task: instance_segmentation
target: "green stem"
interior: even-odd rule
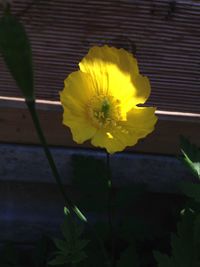
[[[29,110],[37,132],[47,158],[53,174],[58,186],[61,193],[63,197],[67,207],[69,211],[73,211],[82,221],[87,222],[87,220],[83,214],[80,211],[72,202],[69,198],[66,193],[63,185],[61,181],[60,176],[57,169],[54,161],[50,152],[45,138],[42,131],[37,113],[35,107],[35,102],[33,101],[26,101]],[[96,233],[92,225],[88,223],[91,231],[99,243],[100,247],[105,258],[106,261],[107,259],[106,250],[105,252],[104,246],[100,239]],[[68,212],[67,209],[66,212]]]
[[[35,127],[39,138],[44,150],[46,156],[50,166],[51,170],[56,181],[59,189],[63,197],[67,207],[69,209],[70,213],[71,211],[75,213],[82,221],[86,222],[87,220],[83,214],[80,211],[73,203],[69,197],[67,195],[63,185],[61,179],[54,161],[50,151],[48,147],[47,143],[40,125],[39,119],[36,110],[35,105],[35,101],[30,101],[26,100],[26,103],[30,112]]]
[[[113,188],[111,172],[110,165],[110,156],[108,152],[106,152],[106,165],[108,184],[108,191],[109,189],[108,196],[108,220],[110,236],[111,248],[111,261],[110,263],[111,267],[114,267],[115,265],[115,243],[114,230],[113,221],[114,217],[113,204]]]

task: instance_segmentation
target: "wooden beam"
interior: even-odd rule
[[[174,155],[180,153],[179,144],[179,137],[181,134],[187,137],[189,137],[192,142],[200,146],[200,140],[199,136],[200,130],[200,119],[197,113],[197,117],[185,115],[174,115],[169,113],[158,112],[159,119],[154,132],[145,138],[140,140],[136,146],[128,148],[127,151],[134,151],[148,153],[170,154]],[[36,133],[29,113],[23,101],[14,101],[0,100],[0,142],[5,143],[34,144],[40,144]],[[69,129],[62,125],[62,109],[59,103],[57,102],[53,104],[49,102],[45,103],[39,101],[37,108],[43,130],[49,145],[58,146],[74,147],[92,148],[90,142],[86,142],[82,145],[79,145],[73,142],[71,134]]]

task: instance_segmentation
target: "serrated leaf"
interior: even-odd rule
[[[182,136],[181,136],[180,140],[181,144],[181,150],[183,154],[183,161],[185,164],[190,170],[194,175],[200,179],[200,148],[199,148],[195,145],[190,143],[190,141],[186,138]]]
[[[87,240],[82,239],[82,240],[77,241],[75,246],[75,250],[79,251],[82,250],[88,245],[89,241]]]
[[[68,257],[64,255],[59,255],[57,256],[56,257],[56,258],[48,262],[49,265],[62,265],[68,262],[69,262],[68,259]]]
[[[71,215],[67,213],[67,215],[61,228],[64,239],[65,240],[55,239],[54,240],[55,246],[56,246],[58,250],[54,253],[57,255],[53,262],[53,264],[56,264],[59,256],[60,261],[61,263],[63,258],[61,256],[65,257],[65,262],[73,263],[77,263],[85,259],[86,255],[84,251],[83,251],[88,243],[88,241],[84,239],[80,238],[83,232],[83,227],[75,221]],[[52,264],[52,260],[51,263]]]
[[[32,67],[32,53],[30,43],[23,25],[13,16],[10,14],[5,14],[0,20],[0,51],[3,57],[8,68],[20,89],[21,89],[22,93],[27,100],[33,100],[34,98],[33,70]]]
[[[182,182],[180,185],[180,187],[183,193],[187,196],[193,199],[197,202],[200,202],[200,184],[189,183],[187,182]]]
[[[53,240],[55,244],[56,247],[60,250],[66,253],[68,251],[66,251],[68,247],[68,243],[66,241],[55,238]]]
[[[76,264],[79,263],[87,258],[87,256],[85,252],[84,251],[80,251],[80,252],[73,255],[72,254],[71,260],[72,264]]]
[[[74,230],[75,238],[78,240],[83,233],[84,230],[84,226],[81,224],[76,223],[75,229]]]
[[[200,219],[199,214],[198,217],[195,213],[187,210],[183,214],[181,222],[177,226],[177,234],[172,234],[171,241],[171,245],[172,251],[170,256],[156,252],[155,251],[154,255],[158,263],[158,267],[175,267],[179,266],[184,267],[196,267],[200,266],[200,223],[199,225]]]

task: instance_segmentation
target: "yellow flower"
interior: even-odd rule
[[[74,141],[80,144],[87,140],[91,139],[91,143],[95,146],[104,148],[110,153],[121,151],[127,146],[132,146],[136,144],[140,138],[142,138],[153,131],[157,118],[154,114],[156,109],[152,107],[138,107],[137,104],[143,104],[149,96],[150,92],[150,84],[148,78],[141,75],[140,76],[136,59],[128,52],[123,49],[119,49],[112,47],[105,46],[101,47],[92,47],[79,64],[80,70],[72,73],[65,79],[63,91],[59,93],[64,110],[63,119],[63,124],[70,127]]]

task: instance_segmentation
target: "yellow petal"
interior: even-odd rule
[[[108,94],[113,96],[117,99],[120,100],[128,112],[135,105],[144,103],[149,96],[150,92],[150,84],[147,77],[143,77],[139,72],[137,62],[133,55],[123,49],[119,49],[112,47],[104,46],[102,47],[95,47],[91,48],[89,52],[83,59],[79,64],[80,70],[85,73],[89,73],[91,75],[96,92],[100,94]]]
[[[91,97],[94,93],[94,92],[90,76],[89,74],[83,73],[81,71],[77,71],[72,73],[66,78],[65,83],[64,89],[60,93],[60,99],[64,109],[63,118],[63,124],[70,127],[74,141],[80,144],[89,139],[93,136],[96,131],[96,128],[94,128],[88,119],[88,116],[86,106]]]
[[[96,128],[94,128],[84,116],[77,116],[73,114],[72,113],[71,111],[66,108],[64,108],[63,119],[63,124],[69,127],[70,127],[73,138],[73,140],[79,144],[80,144],[89,139],[93,137],[96,132]]]
[[[105,148],[107,151],[107,152],[111,154],[117,152],[121,151],[125,148],[125,144],[119,139],[115,137],[109,132],[105,129],[101,129],[96,132],[91,141],[92,145],[96,146],[97,147]]]
[[[88,53],[79,64],[80,70],[87,73],[91,72],[91,68],[99,68],[103,70],[105,69],[105,65],[106,63],[109,68],[110,65],[114,65],[121,70],[120,71],[125,73],[129,75],[137,76],[139,72],[137,64],[137,60],[134,58],[132,54],[123,49],[119,49],[105,45],[106,46],[99,47],[95,46],[90,49]]]
[[[144,104],[148,98],[150,94],[151,90],[150,82],[149,81],[148,77],[140,75],[139,75],[134,79],[133,83],[136,89],[136,93],[135,96],[138,105],[139,104]]]
[[[65,79],[64,83],[64,87],[63,91],[60,92],[60,99],[63,106],[66,107],[75,113],[83,113],[85,109],[85,105],[89,102],[88,101],[94,93],[93,89],[90,75],[82,72],[81,71],[77,71],[72,73]]]
[[[102,129],[96,132],[94,136],[91,141],[94,146],[105,148],[109,153],[113,153],[118,152],[124,150],[128,146],[132,146],[136,144],[140,138],[143,138],[154,130],[154,126],[157,120],[157,118],[154,113],[155,113],[155,108],[150,108],[152,107],[146,108],[142,107],[140,108],[135,108],[130,111],[127,116],[127,121],[123,121],[118,125],[114,127],[110,127],[106,129]]]
[[[130,134],[131,135],[138,139],[144,137],[150,133],[154,130],[154,125],[155,125],[157,121],[157,117],[155,116],[155,112],[156,108],[150,107],[136,107],[127,113],[127,121],[124,121],[119,124],[126,129]]]

